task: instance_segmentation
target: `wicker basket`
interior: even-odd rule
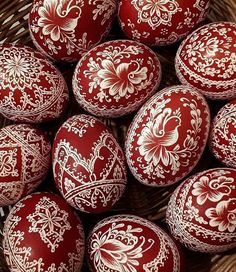
[[[107,213],[99,215],[86,215],[86,221],[82,213],[80,215],[85,227],[87,233],[94,224],[106,216],[119,213],[126,213],[135,214],[146,218],[160,225],[165,229],[165,211],[170,195],[176,187],[176,185],[161,189],[157,188],[150,188],[139,183],[130,175],[126,191],[121,199],[112,210]],[[33,0],[1,0],[0,7],[0,43],[11,42],[32,45],[28,30],[27,22],[29,9]],[[210,255],[192,252],[186,249],[186,272],[236,272],[236,250],[216,255]],[[236,0],[213,0],[211,6],[207,21],[236,21]],[[165,76],[162,78],[161,87],[168,86],[178,83],[174,68],[174,58],[177,46],[175,45],[159,49],[157,53],[161,61]],[[121,145],[123,144],[127,128],[133,116],[131,115],[124,118],[114,120],[108,119],[104,120],[111,128]],[[212,156],[212,160],[205,160],[204,153],[198,165],[194,170],[195,172],[216,166],[217,163]],[[122,38],[122,34],[116,21],[110,34],[110,38]],[[63,70],[59,65],[59,67],[70,85],[72,67],[69,64],[68,67],[63,66]],[[5,218],[9,211],[9,207],[4,207],[4,209],[0,209],[0,229],[2,229]],[[50,125],[50,130],[46,127],[43,128],[53,137],[55,131],[63,120],[60,120],[55,123],[54,129]],[[2,254],[0,249],[0,272],[8,271]],[[6,126],[12,122],[0,116],[0,127]],[[43,184],[41,189],[50,190],[54,190],[53,182],[49,185]],[[71,115],[76,113],[73,106],[75,102],[71,99],[72,106],[67,114]],[[222,104],[215,103],[214,107],[212,106],[213,111],[218,109]],[[87,272],[88,269],[85,263],[82,271]],[[50,172],[48,180],[52,180],[52,175]]]

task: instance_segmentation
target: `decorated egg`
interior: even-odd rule
[[[182,256],[179,249],[167,233],[155,224],[143,218],[131,215],[116,215],[107,218],[99,222],[91,231],[87,242],[87,250],[88,262],[90,267],[90,271],[95,272],[105,271],[110,272],[116,271],[119,272],[128,271],[137,272],[150,271],[177,272],[182,271]]]
[[[205,18],[209,7],[209,0],[190,0],[186,1],[178,0],[155,0],[151,1],[147,0],[121,0],[119,5],[118,16],[121,27],[127,36],[133,39],[152,46],[161,46],[175,43],[185,36]]]
[[[192,33],[184,40],[177,51],[175,63],[176,71],[178,77],[182,84],[186,84],[191,86],[198,90],[208,98],[221,100],[230,99],[236,97],[236,72],[235,68],[236,54],[236,49],[235,44],[236,40],[235,36],[236,28],[236,23],[226,22],[215,22],[203,26]]]
[[[189,87],[180,85],[166,88],[152,96],[137,113],[129,127],[125,143],[126,156],[128,165],[132,173],[137,180],[146,185],[153,186],[165,186],[170,185],[179,181],[187,175],[195,167],[201,156],[205,148],[208,136],[210,123],[210,117],[208,105],[203,96]]]
[[[98,116],[109,117],[118,117],[129,113],[135,110],[156,91],[160,83],[161,77],[161,69],[160,62],[154,52],[146,46],[135,41],[127,40],[114,40],[98,45],[81,58],[75,69],[73,80],[73,92],[78,103],[86,110],[90,113]]]
[[[3,252],[6,260],[9,267],[10,271],[58,271],[79,272],[82,265],[84,253],[84,236],[83,227],[79,218],[71,207],[60,197],[51,193],[36,193],[27,196],[18,202],[11,210],[4,224],[3,237]]]
[[[117,6],[116,0],[96,0],[84,1],[72,0],[68,1],[54,0],[35,0],[29,15],[29,26],[31,37],[36,47],[42,52],[54,60],[71,61],[77,61],[89,49],[103,40],[109,32],[114,18],[116,14]]]
[[[62,75],[55,66],[45,58],[38,52],[29,47],[17,45],[4,44],[0,46],[0,113],[7,118],[17,122],[38,123],[54,120],[56,118],[60,117],[64,112],[67,105],[69,95],[65,80]]]
[[[226,166],[236,168],[236,141],[235,137],[236,133],[236,100],[232,100],[234,101],[229,102],[222,107],[216,115],[213,121],[212,126],[210,133],[209,142],[210,148],[215,157],[222,163]]]
[[[196,251],[211,253],[223,252],[236,247],[236,238],[235,234],[236,228],[236,170],[231,168],[213,168],[196,174],[187,179],[177,187],[169,201],[166,214],[166,221],[170,229],[172,235],[185,246],[190,249]]]
[[[121,148],[118,144],[116,140],[106,126],[100,120],[88,115],[83,114],[79,115],[75,115],[66,120],[57,133],[53,143],[53,155],[52,159],[54,179],[57,186],[62,195],[71,206],[81,211],[91,213],[98,213],[103,212],[111,208],[120,198],[126,186],[126,172],[124,156]]]
[[[51,145],[48,138],[45,136],[44,132],[37,128],[35,128],[29,124],[13,124],[0,129],[0,202],[0,206],[4,206],[13,204],[19,200],[20,198],[36,189],[45,179],[51,164]]]

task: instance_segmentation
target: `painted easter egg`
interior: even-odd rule
[[[97,46],[83,56],[75,68],[73,80],[73,91],[76,99],[80,106],[93,115],[107,117],[120,117],[136,110],[155,92],[159,86],[161,78],[161,67],[160,62],[156,54],[151,49],[144,45],[135,41],[127,40],[112,40]]]
[[[118,16],[121,27],[127,36],[148,45],[157,46],[169,45],[178,41],[184,37],[191,31],[203,20],[204,20],[207,14],[210,0],[190,0],[186,1],[178,0],[155,0],[151,1],[147,0],[121,0],[119,4]]]
[[[114,137],[105,125],[97,119],[88,115],[82,114],[73,116],[66,120],[60,128],[57,133],[53,143],[52,158],[54,179],[57,186],[63,197],[75,208],[84,212],[95,213],[103,212],[111,208],[120,198],[126,186],[126,172],[124,155],[121,148]]]
[[[187,179],[177,187],[170,199],[167,209],[166,217],[166,221],[170,229],[172,235],[180,242],[188,248],[195,251],[210,253],[224,252],[225,251],[236,247],[236,238],[235,234],[236,228],[236,170],[231,168],[213,168],[196,174]]]
[[[178,50],[176,55],[175,66],[177,75],[182,84],[186,84],[193,87],[198,90],[208,98],[222,100],[236,98],[236,72],[235,68],[236,50],[235,44],[236,40],[235,36],[236,28],[236,23],[230,22],[215,22],[203,26],[192,33],[183,41]]]
[[[28,124],[16,124],[12,125],[9,125],[0,129],[0,202],[0,206],[10,205],[16,203],[19,199],[28,194],[38,187],[45,179],[51,166],[51,145],[49,140],[43,131]]]
[[[29,15],[29,27],[32,40],[37,48],[46,55],[55,60],[66,61],[78,61],[85,52],[103,40],[108,34],[117,11],[117,4],[116,0],[96,0],[84,1],[72,0],[68,1],[54,0],[35,0]]]
[[[54,120],[62,115],[66,109],[69,96],[66,83],[62,75],[57,68],[40,53],[34,50],[29,47],[17,45],[4,44],[0,46],[0,113],[5,117],[11,120],[19,122],[36,123],[40,123]]]
[[[129,127],[125,144],[126,157],[129,168],[136,179],[145,185],[154,186],[163,186],[170,185],[179,181],[192,171],[199,160],[205,148],[208,136],[210,123],[210,117],[208,105],[203,96],[196,91],[189,87],[180,85],[166,88],[152,96],[143,106],[134,117],[133,121]]]
[[[105,271],[109,272],[118,271],[120,272],[125,271],[140,272],[149,271],[178,272],[182,271],[182,255],[175,243],[165,231],[153,223],[143,218],[131,215],[124,215],[120,215],[112,216],[101,221],[92,229],[88,238],[87,247],[87,254],[90,271],[95,272]]]
[[[5,222],[3,232],[3,252],[10,271],[43,271],[61,271],[76,272],[80,271],[83,262],[85,242],[83,227],[79,218],[75,212],[66,201],[59,196],[49,193],[36,193],[27,196],[18,202],[11,210]]]

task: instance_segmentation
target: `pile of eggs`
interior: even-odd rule
[[[123,0],[118,3],[113,0],[93,0],[89,1],[65,0],[35,0],[29,14],[29,30],[34,47],[17,44],[0,44],[0,114],[13,123],[0,129],[0,206],[13,206],[4,223],[3,236],[3,252],[10,271],[58,271],[79,272],[86,261],[90,271],[99,272],[147,271],[184,272],[184,249],[207,253],[220,253],[236,247],[236,62],[236,22],[218,22],[203,24],[209,9],[209,0],[195,0],[187,1],[171,0],[155,1]],[[88,231],[80,218],[87,214],[102,215],[111,210],[121,199],[131,178],[145,186],[159,188],[171,186],[175,189],[168,202],[164,227],[139,216],[126,213],[111,215],[93,225]],[[180,84],[162,87],[163,69],[157,53],[159,47],[178,44],[175,60],[175,70]],[[105,123],[104,118],[115,120],[132,119],[126,133],[125,140],[121,143]],[[217,167],[196,171],[196,166],[208,149],[215,159]],[[125,38],[115,39],[110,34],[116,21]],[[68,65],[72,76],[65,79],[61,68]],[[53,181],[53,190],[45,189],[52,175]],[[214,112],[212,105],[220,102],[222,106]]]

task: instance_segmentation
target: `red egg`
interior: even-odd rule
[[[10,270],[13,271],[58,271],[79,272],[82,265],[84,253],[84,236],[83,227],[80,220],[72,208],[60,197],[51,193],[36,193],[26,197],[17,203],[10,212],[4,224],[3,245],[3,252]]]
[[[160,62],[156,54],[146,46],[135,41],[125,40],[114,40],[98,45],[81,58],[75,69],[73,80],[73,91],[76,99],[80,106],[92,114],[105,117],[118,117],[129,113],[137,109],[156,91],[159,86],[161,78],[161,69]]]
[[[99,43],[107,36],[116,13],[117,8],[117,4],[116,0],[92,0],[88,1],[68,0],[64,1],[58,0],[35,0],[29,15],[29,26],[31,37],[36,47],[45,54],[54,60],[73,61],[77,61],[89,49]]]
[[[236,141],[235,137],[236,133],[236,100],[235,100],[228,103],[222,107],[216,115],[213,121],[212,126],[210,133],[209,142],[210,148],[215,157],[222,163],[229,167],[236,168]]]
[[[121,148],[111,133],[101,121],[91,116],[82,114],[70,117],[61,127],[57,133],[53,143],[53,171],[56,184],[64,198],[75,208],[84,212],[99,213],[110,209],[120,198],[126,186],[126,173],[124,156]]]
[[[153,186],[163,186],[170,185],[181,180],[195,167],[203,152],[207,141],[210,123],[209,108],[203,96],[189,87],[180,85],[166,88],[151,97],[138,112],[134,118],[128,130],[125,146],[127,162],[132,173],[137,180],[146,185]]]
[[[43,132],[43,131],[28,124],[18,124],[14,125],[10,125],[0,129],[0,202],[0,206],[4,206],[12,204],[16,202],[22,197],[31,192],[38,187],[46,177],[46,176],[51,165],[51,144]]]
[[[171,197],[167,207],[166,220],[167,223],[173,236],[184,245],[190,249],[196,251],[211,253],[223,252],[232,248],[236,247],[236,238],[235,234],[236,228],[236,170],[229,168],[216,168],[214,169],[210,169],[192,176],[179,185]]]
[[[131,215],[115,215],[101,221],[93,228],[88,238],[87,249],[87,253],[90,270],[93,272],[107,271],[105,272],[122,271],[142,272],[146,271],[173,272],[178,272],[182,271],[182,260],[180,252],[176,245],[167,233],[155,224],[143,218]]]
[[[236,71],[235,67],[236,59],[236,49],[235,44],[236,40],[235,36],[236,30],[236,23],[230,22],[215,22],[203,26],[192,33],[184,40],[177,51],[175,65],[177,75],[182,84],[186,84],[191,86],[203,93],[207,98],[220,100],[229,99],[236,97]]]
[[[127,36],[133,39],[152,46],[161,46],[174,43],[184,37],[205,18],[209,7],[209,0],[187,0],[189,1],[178,0],[121,0],[119,6],[118,15],[121,27]]]
[[[5,44],[0,46],[0,113],[7,118],[17,122],[38,123],[54,120],[56,118],[60,117],[64,112],[67,105],[69,95],[65,80],[56,67],[39,53],[29,47],[16,45],[9,45]]]

